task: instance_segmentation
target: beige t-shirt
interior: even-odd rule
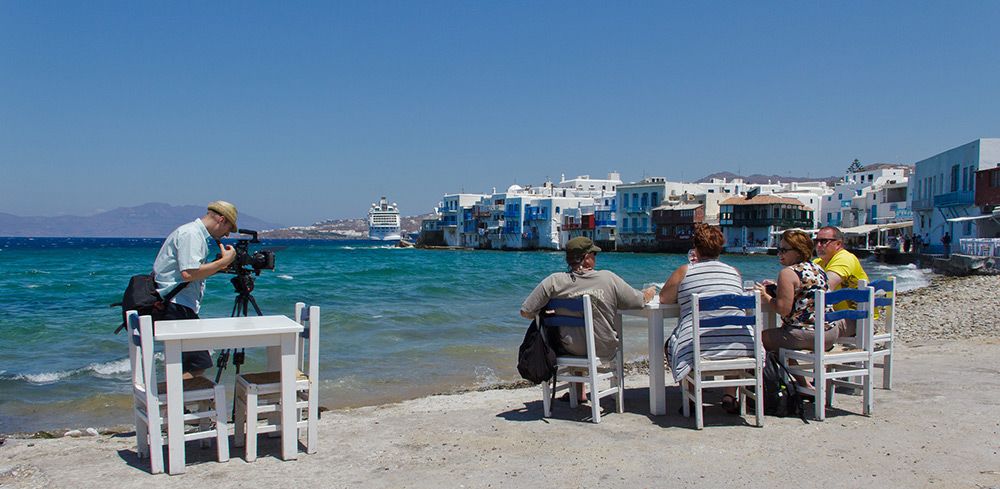
[[[642,307],[644,302],[642,292],[631,287],[622,279],[612,272],[604,270],[588,270],[581,272],[561,272],[552,274],[541,281],[523,303],[520,309],[533,315],[541,311],[551,298],[575,298],[585,294],[590,295],[593,308],[593,322],[597,355],[604,361],[609,361],[616,354],[619,340],[613,326],[618,309],[637,309]],[[571,355],[586,355],[586,340],[583,328],[560,328],[559,335],[564,349]]]

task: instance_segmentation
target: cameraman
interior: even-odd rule
[[[219,240],[237,230],[237,208],[232,204],[222,200],[209,203],[205,216],[177,228],[166,238],[157,255],[153,266],[158,292],[162,297],[182,283],[188,283],[177,293],[156,320],[198,319],[198,313],[205,286],[204,279],[225,269],[236,258],[236,250],[231,246],[222,244]],[[182,352],[184,379],[202,375],[212,365],[212,358],[208,351]],[[209,237],[221,252],[221,259],[209,262],[210,251]]]

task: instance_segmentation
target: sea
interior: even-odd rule
[[[250,249],[262,247],[276,251],[276,268],[260,272],[253,293],[264,314],[292,315],[297,300],[321,307],[321,405],[333,409],[389,403],[439,393],[482,388],[517,380],[516,354],[527,324],[518,314],[520,303],[546,274],[566,269],[562,252],[527,251],[435,250],[401,248],[374,241],[266,240]],[[0,238],[0,433],[30,432],[68,428],[126,426],[131,422],[128,352],[124,334],[112,334],[121,321],[121,309],[108,306],[119,300],[130,276],[148,272],[163,239],[103,238]],[[686,261],[686,254],[600,253],[596,268],[612,270],[636,288],[652,283],[661,284],[674,269]],[[236,294],[228,274],[209,277],[200,317],[230,317]],[[866,260],[865,267],[872,279],[896,275],[901,291],[928,284],[930,272],[910,266],[887,266]],[[780,267],[775,256],[724,255],[723,260],[739,269],[746,279],[774,279]],[[640,318],[626,318],[624,328],[626,360],[643,359],[646,348],[646,327]],[[244,373],[263,368],[264,351],[248,349]],[[229,365],[222,378],[231,391],[236,367]]]

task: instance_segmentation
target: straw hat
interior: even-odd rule
[[[238,232],[237,222],[238,212],[234,205],[225,201],[219,200],[211,203],[207,206],[207,210],[214,212],[226,218],[231,227],[231,232],[235,233]]]

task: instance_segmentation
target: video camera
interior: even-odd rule
[[[234,246],[237,255],[233,261],[223,272],[239,275],[248,275],[252,272],[255,275],[259,276],[262,270],[273,270],[275,267],[275,253],[271,250],[258,250],[252,253],[249,250],[249,245],[259,243],[258,232],[254,230],[244,229],[239,229],[237,233],[251,236],[251,239],[238,239]],[[221,253],[217,258],[221,258]]]

